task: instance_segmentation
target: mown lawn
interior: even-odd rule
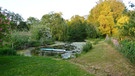
[[[79,66],[70,63],[64,60],[58,60],[46,57],[32,57],[16,56],[1,56],[0,59],[0,76],[94,76],[92,75],[78,67]]]

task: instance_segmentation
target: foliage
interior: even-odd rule
[[[134,40],[135,34],[135,24],[134,26],[135,22],[134,20],[135,18],[135,11],[131,11],[127,12],[127,14],[130,18],[128,22],[124,23],[122,27],[121,25],[120,29],[119,27],[120,35],[123,36],[124,40],[126,37],[126,39],[130,39]]]
[[[124,25],[129,23],[129,18],[130,20],[129,16],[125,15],[122,15],[118,20],[116,26],[115,25],[116,32],[115,30],[116,34],[115,32],[115,37],[121,38],[122,36],[122,30]]]
[[[52,36],[50,32],[50,28],[49,28],[45,25],[36,25],[38,26],[33,26],[30,31],[31,33],[31,37],[29,38],[33,41],[39,41],[41,45],[50,44],[51,43],[53,39],[52,40]]]
[[[6,45],[9,45],[10,43],[10,36],[12,35],[10,35],[12,31],[12,30],[16,29],[17,30],[22,30],[27,29],[28,31],[28,28],[25,22],[23,22],[23,18],[18,14],[16,14],[13,12],[11,12],[6,9],[1,10],[3,9],[1,7],[0,9],[0,47],[2,47]]]
[[[33,17],[29,17],[29,19],[28,17],[26,23],[30,29],[31,28],[33,27],[31,26],[35,26],[39,25],[40,21],[41,20],[37,20],[39,19]]]
[[[118,30],[117,29],[116,30],[114,26],[117,22],[117,21],[122,14],[125,8],[124,4],[119,0],[100,0],[97,4],[90,12],[90,14],[87,21],[92,24],[96,26],[97,26],[97,27],[103,36],[104,34],[107,35],[107,34],[111,36],[115,33],[117,32],[114,32]]]
[[[122,52],[124,56],[128,58],[132,63],[135,63],[135,48],[134,50],[135,44],[135,40],[134,42],[135,38],[135,24],[134,26],[135,22],[134,19],[135,21],[135,11],[133,10],[134,11],[126,10],[126,12],[124,16],[123,16],[119,19],[118,20],[117,24],[119,31],[121,40],[122,40],[120,44],[121,44],[121,47],[120,52]]]
[[[68,41],[83,41],[86,37],[87,36],[86,31],[86,23],[84,22],[84,18],[80,16],[76,15],[72,17],[71,20],[70,22],[69,20],[68,27]]]
[[[92,43],[88,42],[83,46],[83,51],[86,52],[90,51],[92,48]]]
[[[128,40],[124,40],[122,41],[121,42],[121,48],[120,52],[122,52],[124,56],[128,58],[132,63],[135,63],[135,41]]]
[[[117,25],[121,27],[123,26],[121,25],[125,25],[124,24],[129,22],[129,17],[125,15],[121,17],[120,17],[117,22]]]
[[[29,17],[26,22],[28,25],[38,25],[39,21],[38,19],[33,17]]]
[[[23,25],[20,25],[21,22],[23,22],[23,18],[21,17],[22,16],[17,13],[12,12],[6,9],[1,10],[3,9],[1,8],[0,7],[0,12],[7,18],[4,18],[10,21],[10,29],[17,29],[15,30],[19,29],[18,30],[21,28],[17,28],[21,26]],[[25,27],[23,27],[23,28],[24,28]],[[27,27],[26,26],[26,28],[27,28]]]
[[[88,38],[97,38],[99,34],[98,35],[98,31],[94,25],[90,24],[87,23],[86,28],[87,39]]]
[[[30,33],[29,32],[21,31],[22,32],[18,31],[13,31],[11,34],[11,38],[12,48],[17,49],[23,49],[27,47],[28,47],[29,43],[28,45],[29,36],[30,38]]]
[[[61,15],[63,15],[61,13],[57,13],[51,12],[51,13],[43,15],[40,23],[43,25],[45,25],[50,28],[51,33],[53,38],[56,40],[65,41],[67,37],[67,24],[66,24],[64,19],[63,19]]]
[[[27,22],[21,21],[16,28],[18,31],[25,31],[23,30],[28,31],[29,29],[29,28],[27,24],[25,23]]]
[[[17,75],[26,76],[95,76],[91,74],[90,74],[77,66],[77,65],[72,64],[67,61],[60,60],[56,60],[51,58],[45,57],[31,57],[15,56],[4,56],[0,57],[0,75],[7,76],[19,76]]]
[[[36,47],[41,45],[39,41],[35,40],[33,40],[29,38],[28,43],[28,47]]]
[[[0,48],[0,55],[16,55],[16,51],[13,49],[6,47],[2,47],[4,48]]]
[[[111,35],[112,35],[113,31],[112,33],[114,25],[114,19],[112,15],[111,8],[109,6],[108,2],[104,2],[104,5],[101,7],[105,9],[101,11],[100,14],[101,14],[98,19],[99,24],[99,28],[100,32],[104,35],[104,34]]]
[[[2,12],[1,7],[0,10],[0,47],[3,47],[5,45],[2,43],[6,41],[7,42],[9,38],[10,26],[10,22],[7,18]]]

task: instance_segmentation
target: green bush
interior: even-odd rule
[[[87,38],[97,38],[98,36],[98,32],[95,26],[91,24],[87,24],[86,26],[86,30]]]
[[[28,42],[29,46],[29,47],[33,47],[40,46],[40,42],[35,40],[31,40]]]
[[[0,55],[16,55],[16,51],[13,49],[6,47],[2,48],[0,48]]]
[[[122,52],[124,56],[128,58],[132,63],[135,63],[135,41],[128,40],[124,40],[122,41],[121,42],[121,47],[120,52]]]
[[[83,46],[83,51],[86,52],[87,52],[92,49],[92,43],[88,42]]]
[[[15,49],[23,49],[29,46],[28,39],[29,41],[30,33],[29,32],[21,31],[14,31],[14,33],[13,31],[11,35],[12,47]]]
[[[52,36],[50,30],[50,28],[45,25],[36,25],[38,26],[34,26],[30,29],[31,35],[31,39],[36,41],[40,42],[40,45],[51,44],[53,41]]]
[[[86,29],[85,31],[86,26],[83,24],[79,24],[79,25],[76,23],[72,23],[68,28],[68,37],[67,41],[72,41],[70,42],[75,41],[84,41],[84,40],[86,37]]]

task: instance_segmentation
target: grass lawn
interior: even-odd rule
[[[32,57],[16,56],[1,56],[0,59],[0,76],[95,76],[90,74],[84,70],[80,68],[76,65],[70,63],[64,60],[58,60],[46,57]]]
[[[78,65],[87,71],[96,75],[97,76],[135,76],[135,66],[131,64],[128,60],[129,59],[127,59],[123,56],[115,49],[113,47],[102,40],[103,41],[99,41],[98,44],[94,45],[93,49],[91,50],[87,53],[83,54],[79,57],[75,59],[72,59],[71,62]]]

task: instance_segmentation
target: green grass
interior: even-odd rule
[[[96,39],[94,38],[92,39],[90,38],[85,40],[88,42],[90,42],[94,45],[99,44],[97,43],[101,41],[105,39],[97,38]]]
[[[83,46],[83,50],[82,48],[83,52],[87,52],[91,50],[92,48],[92,43],[88,42]]]
[[[70,63],[64,60],[58,60],[46,57],[32,57],[16,56],[1,56],[0,59],[0,75],[5,76],[94,76],[92,75],[80,68],[76,65]]]
[[[75,59],[73,59],[70,61],[78,65],[84,69],[90,72],[91,73],[95,74],[97,76],[109,76],[107,75],[112,76],[135,76],[135,66],[131,64],[128,60],[129,59],[127,59],[116,50],[115,48],[103,41],[98,42],[94,47],[93,45],[93,49],[85,54],[83,54],[77,58]]]

